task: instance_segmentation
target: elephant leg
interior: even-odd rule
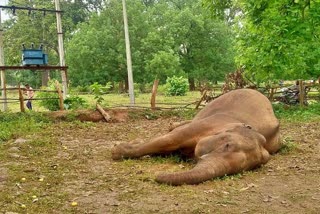
[[[127,143],[124,143],[120,144],[113,148],[112,153],[112,159],[117,160],[124,158],[136,158],[141,157],[145,155],[158,154],[167,154],[176,150],[180,148],[180,142],[174,139],[173,135],[169,133],[169,134],[159,137],[156,138],[148,142],[144,142],[143,140],[135,140],[131,142]]]
[[[169,128],[169,132],[170,132],[175,129],[184,125],[188,124],[192,122],[192,120],[186,120],[188,121],[177,122],[171,123]]]

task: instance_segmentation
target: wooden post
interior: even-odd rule
[[[159,79],[155,79],[154,82],[152,90],[151,103],[151,109],[154,110],[155,110],[156,106],[155,99],[156,101],[157,90],[159,82]]]
[[[304,95],[305,91],[304,88],[304,84],[302,80],[299,80],[299,100],[300,106],[304,106]]]
[[[271,93],[270,91],[269,98],[270,102],[274,101],[273,100],[274,94],[276,89],[275,88],[271,88]]]
[[[2,111],[6,111],[7,109],[7,96],[6,85],[5,70],[1,70],[1,82],[2,94],[1,98],[2,96],[3,103],[2,107]]]
[[[59,104],[61,112],[63,110],[64,110],[63,100],[63,96],[61,91],[59,82],[57,80],[56,82],[56,89],[59,96]]]
[[[19,84],[19,88],[18,86],[19,94],[20,108],[21,112],[25,112],[24,99],[22,91],[20,86],[20,82]]]

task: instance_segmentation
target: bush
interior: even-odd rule
[[[90,88],[92,94],[96,96],[94,98],[98,104],[99,104],[105,99],[101,96],[107,93],[107,91],[108,91],[112,88],[112,84],[110,82],[106,83],[106,85],[104,86],[96,82],[88,87]]]
[[[185,96],[188,90],[188,85],[189,87],[188,81],[187,79],[181,76],[179,77],[174,76],[172,77],[168,77],[166,81],[167,83],[167,89],[166,94],[170,96]]]
[[[73,109],[77,109],[84,108],[88,107],[88,103],[82,98],[81,97],[72,95],[73,96],[70,96],[64,100],[64,108],[68,110]]]
[[[44,100],[40,100],[39,105],[51,111],[56,111],[60,109],[59,104],[59,97],[58,93],[52,92],[41,92],[41,91],[36,94],[37,99],[38,98],[42,98]],[[48,87],[43,87],[42,89],[51,91],[56,90],[54,81],[50,81],[48,85]]]
[[[59,96],[58,93],[54,92],[48,92],[42,91],[44,92],[38,92],[36,96],[38,97],[36,98],[40,98],[44,99],[40,101],[39,105],[51,111],[55,111],[60,110],[59,100]],[[76,109],[88,107],[86,102],[83,98],[76,96],[72,95],[74,96],[70,96],[64,100],[64,105],[65,109]],[[56,89],[54,81],[50,81],[48,87],[43,88],[41,88],[46,90],[55,91]]]

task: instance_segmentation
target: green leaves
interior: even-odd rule
[[[184,96],[188,90],[188,80],[185,78],[181,76],[180,77],[174,76],[172,77],[168,77],[167,80],[167,95],[172,96]]]
[[[134,82],[144,83],[153,81],[155,78],[159,78],[161,82],[165,82],[166,78],[175,75],[185,75],[198,79],[210,78],[212,80],[218,80],[223,78],[225,73],[233,70],[234,64],[231,35],[225,24],[209,18],[207,13],[203,11],[198,3],[190,0],[186,1],[173,1],[156,1],[143,4],[136,2],[127,2],[131,48],[133,67]],[[121,1],[111,0],[106,9],[101,11],[100,15],[93,16],[86,24],[82,24],[67,46],[67,62],[70,68],[69,72],[73,85],[83,85],[97,82],[101,84],[107,81],[113,81],[117,82],[126,80],[127,76],[122,14]]]
[[[109,82],[104,86],[103,86],[100,84],[96,82],[95,83],[89,86],[91,91],[95,96],[94,98],[98,104],[102,104],[100,103],[104,100],[102,96],[103,94],[107,93],[107,92],[112,86],[113,85]]]
[[[236,59],[238,66],[245,67],[247,75],[258,81],[265,81],[269,79],[281,79],[318,78],[320,74],[319,66],[319,51],[320,39],[319,41],[320,30],[319,26],[320,22],[320,2],[311,0],[288,1],[286,0],[275,1],[261,0],[233,0],[231,5],[220,5],[215,1],[211,4],[207,1],[205,1],[207,5],[211,5],[213,9],[227,11],[238,7],[238,22],[233,25],[237,35],[236,43],[237,55]],[[217,10],[212,10],[215,14]]]

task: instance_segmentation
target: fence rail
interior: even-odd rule
[[[56,82],[56,90],[50,90],[36,89],[32,89],[32,91],[44,92],[49,93],[58,93],[59,97],[57,98],[34,98],[28,99],[30,98],[24,98],[23,93],[28,90],[25,88],[21,88],[20,85],[20,83],[18,87],[14,87],[4,88],[6,89],[1,88],[0,91],[5,90],[18,91],[19,98],[0,98],[1,104],[6,103],[14,103],[19,102],[20,104],[20,110],[21,112],[25,112],[25,108],[24,104],[25,100],[31,100],[29,101],[38,100],[50,100],[54,99],[59,100],[60,111],[64,109],[63,102],[63,100],[62,91],[58,82]]]
[[[178,103],[168,102],[157,102],[154,109],[169,109],[194,108],[198,108],[205,105],[205,103],[215,99],[222,94],[222,86],[215,86],[209,89],[202,91],[201,97],[194,101],[189,103],[185,102]],[[316,101],[320,101],[320,84],[318,83],[311,84],[300,81],[298,86],[299,93],[303,95],[298,97],[300,106],[304,105],[308,101],[312,100]],[[272,102],[279,101],[279,98],[284,94],[283,89],[285,88],[292,87],[292,85],[277,85],[270,87],[259,87],[255,89],[262,93]],[[17,90],[19,94],[19,98],[0,98],[0,103],[15,103],[20,102],[20,109],[23,113],[25,111],[24,106],[24,101],[26,100],[23,96],[23,92],[26,88],[16,87],[11,87],[6,90]],[[60,111],[64,109],[63,103],[62,92],[59,83],[56,83],[56,90],[33,89],[33,91],[43,92],[50,93],[58,93],[60,98],[33,98],[29,100],[52,100],[54,99],[59,100]],[[110,104],[109,108],[150,108],[150,102],[136,103],[134,107],[130,105],[120,104],[115,102]],[[308,89],[306,94],[306,88]]]

